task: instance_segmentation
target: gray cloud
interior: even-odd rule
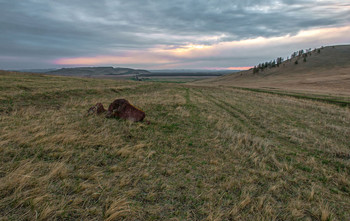
[[[122,55],[124,51],[137,50],[145,50],[159,45],[178,46],[189,44],[214,44],[219,42],[232,41],[260,37],[271,37],[295,34],[302,30],[314,28],[344,26],[350,24],[350,4],[340,0],[248,0],[244,1],[238,0],[174,0],[170,1],[160,0],[102,0],[98,1],[88,0],[62,0],[58,1],[36,0],[0,0],[0,67],[15,67],[4,57],[19,58],[27,67],[32,59],[42,62],[32,62],[33,66],[48,66],[51,60],[63,57],[106,55]],[[214,40],[213,36],[220,36]]]

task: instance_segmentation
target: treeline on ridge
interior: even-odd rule
[[[253,71],[253,73],[260,73],[258,72],[263,71],[267,68],[272,68],[279,67],[284,61],[289,61],[290,63],[293,59],[298,58],[293,63],[297,65],[299,63],[298,59],[303,58],[303,62],[305,62],[307,61],[307,57],[312,55],[312,53],[321,53],[321,49],[325,48],[323,46],[320,48],[315,48],[313,51],[311,48],[304,50],[302,49],[291,54],[290,59],[288,56],[286,60],[282,57],[278,57],[278,58],[268,62],[259,63],[258,65],[254,66]]]

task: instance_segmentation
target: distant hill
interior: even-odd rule
[[[211,74],[215,74],[222,75],[231,73],[240,71],[238,70],[219,70],[197,69],[161,69],[159,70],[148,70],[152,73],[175,73],[190,74],[194,73],[199,74],[204,73]]]
[[[102,67],[78,67],[74,68],[64,68],[47,72],[45,73],[48,74],[60,75],[71,76],[93,76],[124,75],[135,75],[146,74],[150,74],[150,72],[145,70],[140,70],[128,68],[124,68]]]
[[[196,69],[167,69],[163,70],[150,70],[151,73],[149,74],[141,74],[141,76],[147,76],[151,77],[162,76],[194,76],[192,77],[200,76],[204,76],[202,77],[209,76],[207,77],[216,76],[221,76],[227,74],[229,74],[233,72],[232,70],[214,70]]]
[[[298,90],[320,92],[328,92],[344,94],[350,94],[350,45],[339,45],[337,46],[330,46],[314,50],[310,52],[305,56],[299,56],[285,61],[278,66],[280,67],[266,68],[254,73],[253,69],[236,73],[230,74],[215,78],[195,82],[198,84],[204,84],[230,86],[242,87],[259,88]]]
[[[11,71],[20,72],[35,73],[45,73],[56,70],[58,69],[54,69],[50,68],[52,69],[26,69],[8,70]]]

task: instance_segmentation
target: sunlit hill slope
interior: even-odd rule
[[[267,68],[256,73],[253,72],[253,69],[216,78],[195,82],[199,84],[224,85],[242,87],[257,88],[280,89],[327,93],[350,94],[350,45],[342,45],[338,46],[330,46],[314,50],[313,50],[305,56],[300,56],[284,61],[279,67]]]

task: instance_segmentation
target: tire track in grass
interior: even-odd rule
[[[234,124],[234,125],[238,127],[241,132],[245,132],[249,130],[249,129],[243,119],[242,119],[237,115],[233,114],[235,113],[230,113],[229,109],[226,108],[219,103],[212,99],[207,96],[211,96],[209,95],[207,95],[197,89],[193,89],[193,93],[207,101],[208,104],[210,108],[212,108],[214,107],[214,112],[216,112],[216,115],[221,114],[219,113],[223,110],[232,117],[231,119],[235,121]],[[208,110],[208,105],[207,107],[206,105],[204,109]],[[221,117],[223,118],[227,116],[222,115]],[[213,105],[209,105],[211,104],[215,104],[215,108]]]
[[[280,131],[275,131],[267,128],[259,122],[253,121],[243,110],[238,108],[227,102],[220,96],[215,97],[211,94],[208,93],[207,98],[213,103],[220,108],[226,111],[233,117],[239,118],[241,123],[245,123],[250,130],[250,132],[254,131],[255,135],[267,138],[272,141],[278,149],[274,150],[275,160],[283,165],[286,163],[296,169],[308,172],[309,170],[311,171],[310,167],[304,166],[299,157],[303,158],[312,156],[316,158],[319,165],[325,164],[325,158],[328,165],[329,163],[329,158],[331,158],[333,170],[339,171],[343,171],[348,174],[350,170],[348,166],[338,161],[331,156],[327,152],[319,150],[316,156],[314,151],[309,150],[304,148],[301,144],[293,142],[288,134],[281,133]],[[288,159],[292,159],[295,154],[299,155],[298,160],[291,164]],[[314,175],[314,180],[320,179],[318,173]],[[293,182],[291,178],[289,181]],[[298,178],[293,176],[294,178]]]
[[[283,119],[283,122],[291,129],[306,128],[310,128],[314,136],[312,137],[327,137],[328,135],[325,130],[323,130],[319,129],[324,125],[319,125],[315,127],[316,126],[308,124],[299,116],[303,116],[302,112],[297,114],[292,110],[298,111],[303,110],[303,108],[298,106],[298,108],[294,109],[290,107],[286,108],[286,105],[279,102],[274,105],[278,105],[276,106],[267,105],[263,108],[268,111],[272,113],[273,113],[277,116],[278,113],[280,117],[280,119]],[[285,98],[281,96],[280,95],[279,99],[284,100]],[[247,104],[250,106],[253,106],[251,105]],[[274,95],[277,96],[279,95]]]
[[[290,134],[281,133],[280,131],[269,130],[269,133],[275,134],[277,139],[284,144],[290,147],[296,147],[302,153],[307,153],[307,156],[315,157],[322,161],[326,158],[330,158],[334,159],[334,157],[339,158],[343,158],[348,154],[341,152],[334,152],[327,150],[322,150],[315,148],[309,149],[311,148],[303,148],[307,144],[302,143],[298,143],[294,141],[290,140],[291,136]],[[263,108],[269,112],[273,112],[276,114],[280,114],[284,118],[289,117],[287,122],[288,128],[293,129],[299,129],[298,124],[301,127],[309,127],[309,125],[303,122],[302,119],[298,118],[295,120],[291,119],[296,116],[290,114],[290,109],[282,105],[278,105],[285,109],[277,108],[273,108],[269,105]],[[324,131],[312,128],[312,134],[316,137],[327,137]],[[241,110],[231,105],[231,107],[244,114]],[[291,124],[297,122],[298,125]],[[312,143],[312,140],[308,140],[308,142]],[[281,99],[285,99],[282,96]],[[336,139],[334,142],[337,143]]]
[[[207,121],[201,117],[201,110],[197,104],[193,102],[191,97],[193,92],[193,90],[189,88],[184,88],[185,92],[184,97],[186,101],[185,108],[189,111],[190,115],[189,122],[191,125],[191,126],[193,129],[190,136],[193,137],[200,137],[204,131],[202,130],[209,130],[205,132],[209,132],[211,131],[207,128],[206,123]]]
[[[341,100],[341,98],[337,97],[317,97],[317,95],[310,95],[294,93],[290,93],[281,91],[276,91],[263,89],[253,88],[236,87],[232,87],[232,88],[240,90],[253,91],[251,92],[262,93],[272,94],[280,96],[286,96],[293,97],[298,99],[311,100],[315,101],[320,102],[328,103],[336,105],[343,107],[350,107],[350,102],[346,100]]]
[[[221,99],[217,100],[223,104],[220,106],[226,106],[239,113],[243,115],[246,119],[246,120],[250,122],[249,124],[261,129],[256,131],[261,133],[255,134],[270,139],[274,139],[280,144],[279,147],[287,147],[283,148],[286,152],[285,154],[298,152],[300,154],[315,157],[321,162],[327,159],[337,160],[333,158],[335,154],[331,154],[330,152],[320,150],[308,149],[304,148],[302,144],[294,142],[295,141],[290,140],[290,135],[269,129],[260,123],[255,121],[250,120],[248,115],[243,112],[242,110],[235,107],[233,105],[226,102]],[[336,161],[333,165],[335,169],[339,170],[339,167],[343,168],[344,171],[350,171],[349,167]],[[211,96],[213,95],[208,95]]]
[[[270,129],[258,122],[251,120],[249,116],[242,110],[229,103],[218,97],[214,97],[213,95],[208,93],[205,95],[202,91],[198,91],[211,102],[221,109],[224,110],[239,121],[243,125],[247,128],[250,133],[254,132],[255,135],[277,141],[277,145],[280,149],[283,147],[285,154],[295,154],[296,150],[300,154],[315,157],[322,163],[325,159],[337,160],[333,158],[336,154],[326,151],[312,149],[308,149],[304,148],[304,145],[291,140],[290,139],[290,135],[273,130]],[[350,168],[343,164],[340,165],[338,161],[334,165],[336,169],[339,168],[339,164],[344,170],[350,171]]]
[[[209,91],[206,95],[201,89],[199,92],[200,93],[205,97],[212,103],[216,105],[220,110],[224,110],[225,111],[240,123],[246,131],[250,132],[257,133],[259,129],[256,125],[252,124],[249,119],[245,115],[240,112],[236,111],[236,109],[232,108],[233,106],[228,104],[221,99],[219,99],[211,94],[209,94]]]
[[[306,148],[300,143],[291,140],[290,134],[284,133],[280,131],[281,127],[279,126],[275,128],[270,128],[269,125],[256,119],[257,120],[252,119],[249,114],[249,110],[241,109],[244,107],[252,108],[249,102],[245,99],[240,99],[237,101],[232,100],[222,91],[218,92],[210,89],[204,90],[199,89],[199,93],[218,108],[226,112],[243,124],[247,126],[250,132],[254,131],[258,135],[265,137],[278,144],[278,148],[272,153],[276,156],[275,160],[279,161],[283,165],[287,165],[288,171],[292,170],[292,168],[302,172],[299,172],[287,179],[288,183],[294,183],[294,181],[300,179],[300,174],[302,174],[309,177],[312,182],[317,182],[322,173],[318,170],[313,171],[309,164],[304,164],[303,160],[310,156],[315,156],[315,153],[311,150]],[[348,166],[339,162],[335,158],[329,163],[332,171],[345,172],[347,175],[350,171]],[[323,161],[330,157],[328,152],[319,152],[317,159],[316,164],[323,168],[325,167]],[[283,108],[287,109],[289,106],[281,105],[282,109],[275,113],[273,107],[272,109],[267,102],[267,104],[260,107],[263,108],[267,107],[267,111],[273,114],[278,114],[283,118]],[[331,185],[330,189],[334,189],[338,186]],[[259,116],[258,112],[252,112],[254,115]],[[293,128],[298,128],[298,124],[297,126],[289,125]],[[252,102],[257,102],[253,98]],[[326,184],[323,186],[328,189]],[[233,105],[237,102],[237,106]]]
[[[238,120],[247,130],[250,133],[256,136],[259,136],[263,138],[267,138],[278,142],[272,142],[280,149],[284,146],[289,147],[296,147],[300,152],[306,152],[299,146],[295,146],[295,144],[289,141],[287,136],[274,131],[267,128],[263,125],[255,121],[251,120],[249,116],[240,109],[225,101],[221,98],[215,97],[211,94],[207,93],[207,95],[204,95],[203,91],[199,91],[204,96],[218,107],[223,110],[224,110],[234,118]],[[288,153],[295,152],[288,148],[284,148]]]
[[[276,136],[276,138],[280,138],[285,141],[285,136],[284,136],[279,133],[272,130],[268,128],[264,125],[257,121],[252,120],[250,116],[247,114],[241,109],[236,107],[232,104],[222,99],[218,99],[218,102],[222,103],[218,105],[223,106],[228,108],[225,108],[230,110],[228,111],[234,115],[232,116],[238,116],[245,122],[247,122],[247,125],[251,125],[250,127],[258,134],[255,134],[264,137],[269,137],[265,135],[271,134]],[[208,95],[212,97],[214,96],[210,95]]]

